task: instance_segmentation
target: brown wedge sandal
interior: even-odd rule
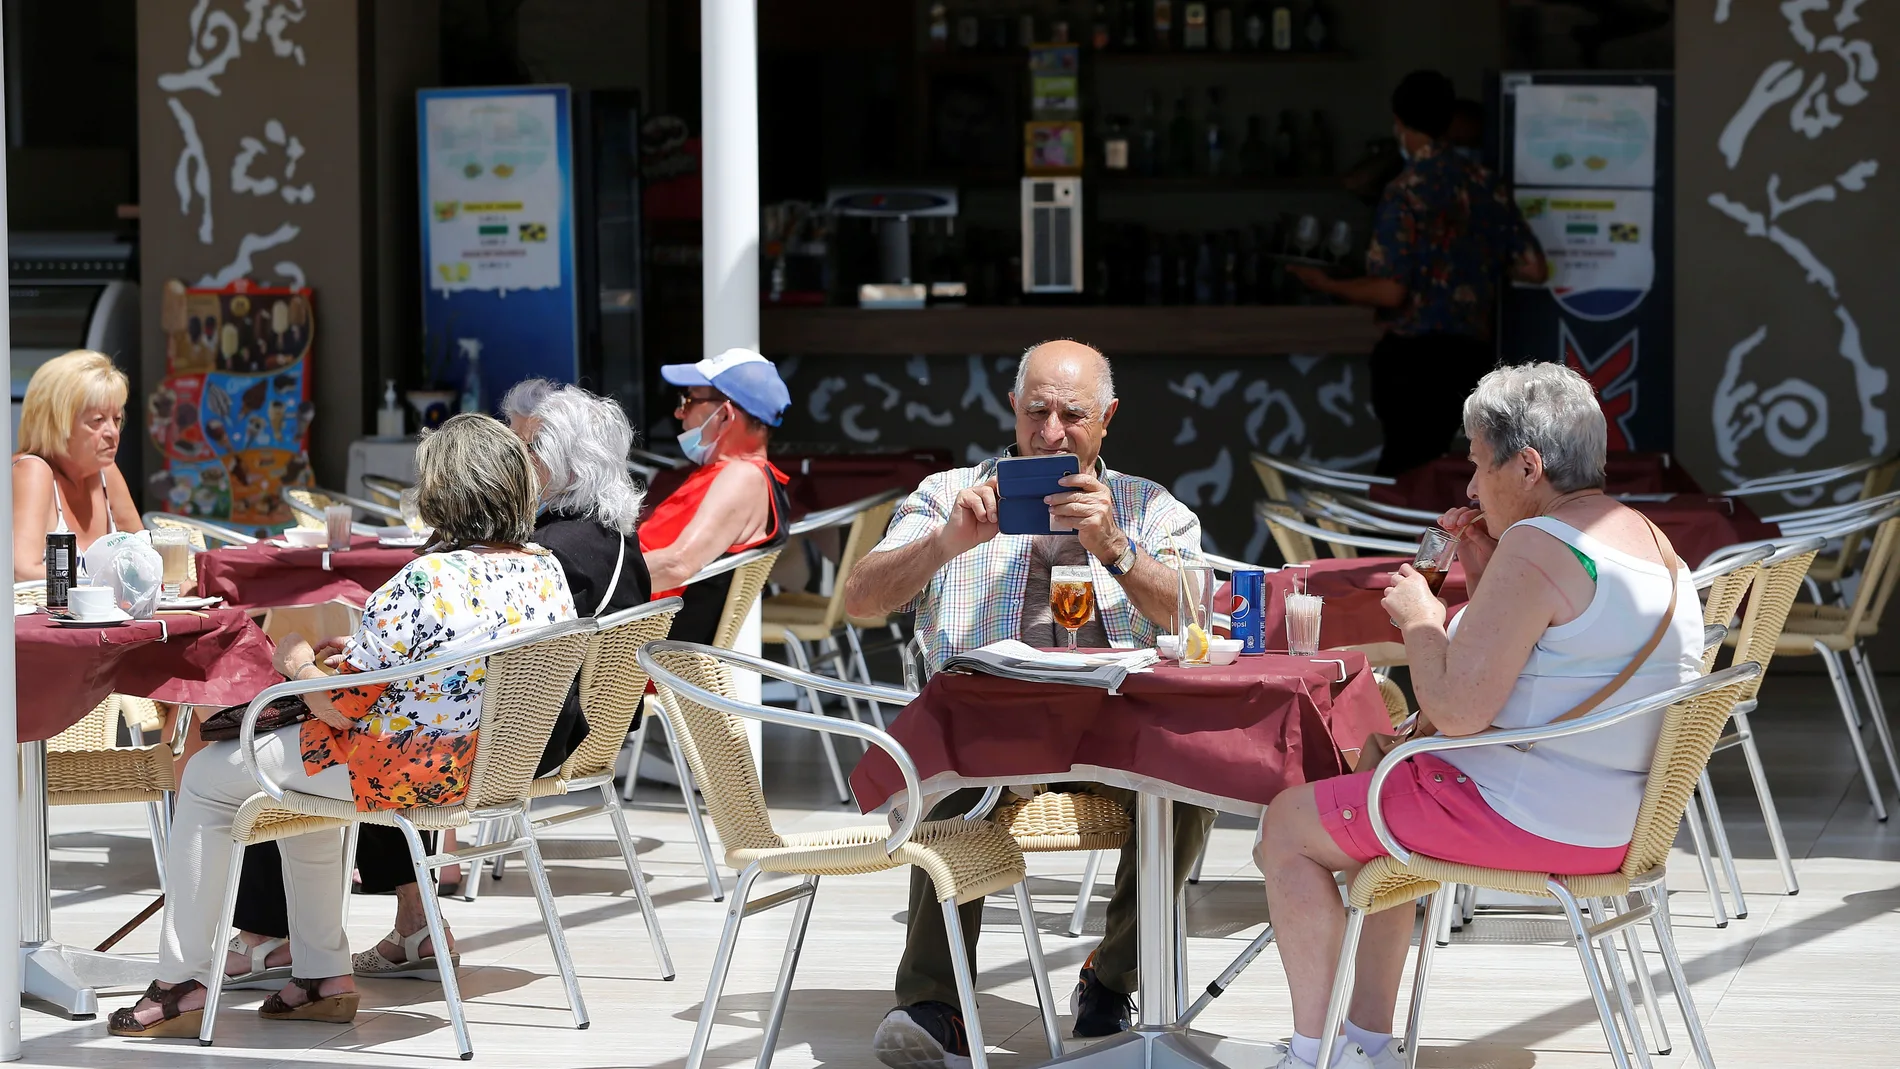
[[[149,985],[139,1001],[151,1001],[161,1008],[162,1018],[142,1026],[135,1016],[136,1005],[115,1009],[108,1018],[109,1033],[114,1036],[152,1038],[196,1038],[200,1032],[203,1019],[203,1009],[180,1011],[179,1004],[186,995],[203,989],[204,985],[196,981],[187,981],[163,990],[156,981]]]
[[[287,1021],[302,1020],[332,1023],[351,1023],[359,1007],[359,992],[351,991],[325,997],[318,994],[323,980],[293,977],[288,981],[306,993],[307,1002],[293,1007],[284,1002],[280,993],[273,993],[259,1008],[259,1016],[267,1020]]]

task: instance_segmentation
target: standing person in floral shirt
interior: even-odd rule
[[[1459,427],[1463,400],[1497,361],[1494,336],[1499,293],[1508,280],[1542,285],[1549,277],[1545,257],[1507,189],[1487,169],[1453,151],[1446,139],[1456,108],[1453,84],[1440,72],[1426,70],[1410,73],[1393,92],[1394,132],[1408,166],[1387,186],[1376,214],[1364,278],[1338,280],[1311,266],[1290,268],[1310,289],[1378,310],[1387,332],[1371,353],[1371,403],[1386,435],[1376,473],[1393,476],[1441,456]]]

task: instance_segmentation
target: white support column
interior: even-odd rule
[[[14,642],[0,643],[0,857],[18,859],[19,831],[19,762],[16,758],[17,738]],[[20,880],[11,876],[0,879],[0,950],[12,950],[14,961],[0,970],[0,1061],[17,1061],[22,1057],[20,1012],[22,972],[17,963],[20,941]],[[13,574],[11,507],[0,509],[0,543],[3,547],[9,575]],[[0,502],[12,501],[11,465],[0,467]],[[10,351],[10,312],[0,316],[0,352]],[[0,191],[0,237],[9,233],[6,197]],[[7,262],[0,260],[0,293],[10,293]],[[0,128],[0,175],[5,173],[7,139]],[[4,83],[4,61],[0,59],[0,83]],[[4,42],[0,42],[0,56],[4,56]],[[9,454],[15,445],[9,442]]]
[[[759,350],[759,231],[760,223],[756,0],[701,0],[702,98],[703,355],[710,357],[733,347]],[[756,655],[761,652],[756,608],[736,643],[739,651]],[[761,693],[757,674],[741,672],[734,677],[739,699],[757,703]],[[762,754],[757,739],[758,721],[746,722],[753,733],[755,760]]]

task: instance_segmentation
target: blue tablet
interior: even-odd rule
[[[999,529],[1002,534],[1023,535],[1077,534],[1073,529],[1059,530],[1052,527],[1049,507],[1043,499],[1051,495],[1068,492],[1072,489],[1061,484],[1060,479],[1079,472],[1079,460],[1072,454],[1000,459],[996,467],[999,501]]]

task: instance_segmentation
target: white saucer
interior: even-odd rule
[[[133,617],[123,610],[115,609],[113,616],[83,619],[72,617],[55,615],[48,613],[49,618],[55,626],[73,628],[100,628],[116,626],[133,621]]]
[[[222,604],[224,599],[220,596],[202,597],[183,597],[172,600],[161,600],[157,605],[158,611],[171,610],[192,610],[209,608]]]

